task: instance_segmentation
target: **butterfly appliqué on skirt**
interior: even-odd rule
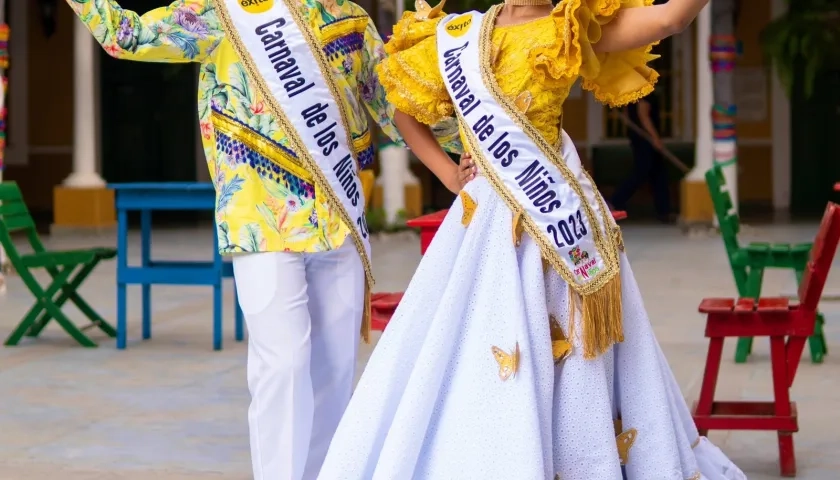
[[[492,346],[491,350],[499,366],[499,376],[502,381],[506,381],[510,378],[515,376],[519,366],[520,354],[519,346],[517,341],[512,352],[508,353],[496,346]]]

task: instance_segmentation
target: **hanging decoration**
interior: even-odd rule
[[[730,72],[734,70],[739,51],[737,39],[732,35],[712,35],[710,39],[710,51],[711,68],[714,73],[726,72]]]
[[[724,166],[737,164],[737,140],[735,119],[737,112],[737,107],[733,104],[718,104],[714,105],[711,113],[712,117],[714,145],[714,164]],[[711,35],[709,50],[711,68],[714,74],[728,73],[732,74],[735,69],[737,59],[741,52],[741,46],[734,35]]]
[[[5,72],[9,65],[9,51],[8,44],[10,31],[7,24],[0,24],[0,81],[2,85],[0,89],[0,172],[2,172],[4,165],[6,138],[6,119],[5,94],[8,89],[8,81]],[[0,181],[2,181],[2,173],[0,173]]]
[[[0,182],[2,182],[6,144],[6,118],[5,95],[8,90],[8,82],[5,72],[9,65],[9,51],[8,44],[10,33],[9,26],[2,22],[3,18],[0,18]],[[6,281],[3,273],[9,272],[9,263],[5,253],[0,246],[0,293],[6,292]],[[5,0],[0,0],[0,15],[2,15],[5,9]]]

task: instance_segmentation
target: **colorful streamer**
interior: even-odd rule
[[[8,44],[10,32],[8,25],[4,24],[0,24],[0,68],[8,68],[9,64],[9,53]]]
[[[734,70],[735,65],[739,52],[739,43],[733,35],[712,35],[710,38],[710,55],[711,67],[713,72],[728,72]]]
[[[734,105],[723,106],[719,105],[715,105],[712,110],[712,118],[714,137],[714,141],[730,141],[734,142],[736,140],[735,117],[737,113],[737,107]]]
[[[737,113],[737,109],[735,105],[715,105],[712,110],[712,117],[714,145],[714,160],[715,164],[725,166],[737,163],[737,149],[736,145],[737,137],[736,132],[735,117]]]

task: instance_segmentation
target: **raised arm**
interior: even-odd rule
[[[617,13],[615,19],[602,27],[601,38],[593,44],[593,48],[597,53],[618,52],[635,49],[661,40],[684,30],[696,17],[710,0],[670,0],[665,4],[633,8],[622,8]]]
[[[223,34],[210,0],[177,0],[168,6],[155,9],[141,15],[120,7],[115,0],[67,0],[80,19],[110,56],[121,59],[152,62],[182,63],[203,61],[221,41]]]

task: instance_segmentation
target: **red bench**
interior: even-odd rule
[[[403,295],[402,291],[397,293],[373,293],[371,297],[371,329],[375,331],[382,331],[394,313]],[[421,255],[425,253],[449,210],[442,210],[437,212],[419,217],[408,221],[407,225],[412,228],[416,228],[420,230]],[[627,216],[625,211],[613,211],[612,214],[615,220],[624,220]]]
[[[700,303],[699,312],[707,314],[705,337],[710,339],[703,381],[698,402],[694,404],[693,418],[701,435],[706,435],[709,430],[750,430],[777,431],[781,476],[796,476],[796,465],[792,434],[798,431],[796,403],[790,401],[789,394],[806,341],[814,330],[817,308],[840,238],[840,206],[829,202],[820,226],[799,290],[799,304],[791,304],[788,298],[733,299],[729,298],[707,298]],[[774,401],[715,401],[714,397],[725,337],[754,337],[769,336]]]

